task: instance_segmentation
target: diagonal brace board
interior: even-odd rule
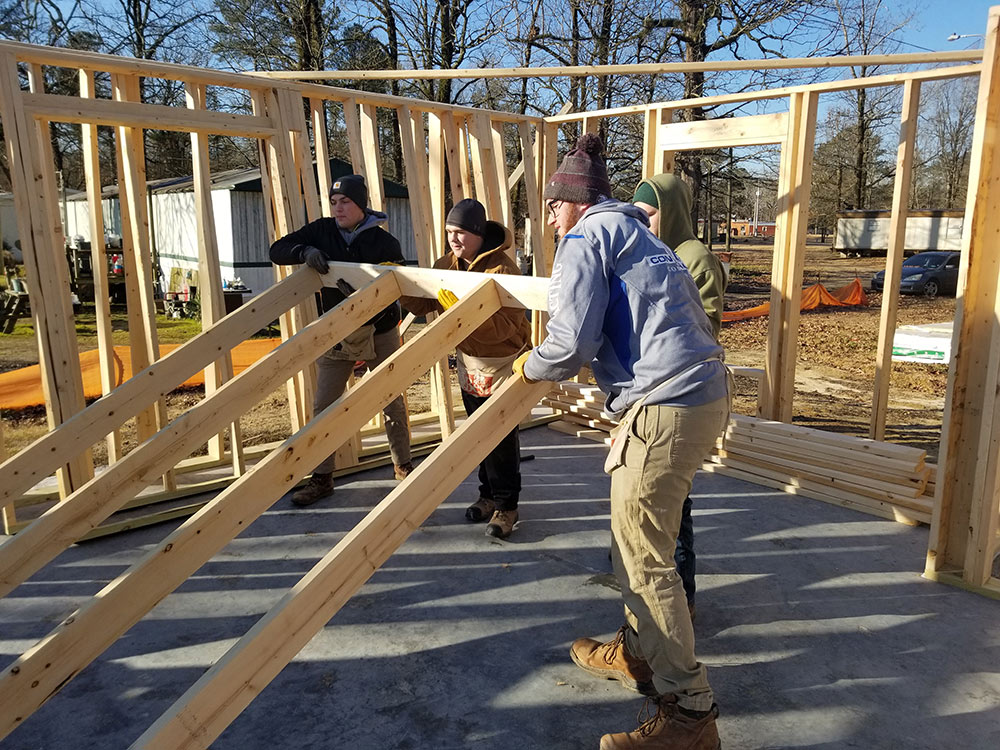
[[[93,443],[203,368],[222,352],[227,351],[275,318],[279,314],[310,296],[321,287],[319,275],[308,269],[302,269],[269,289],[226,317],[216,325],[198,335],[123,383],[109,394],[101,398],[0,465],[0,503],[15,499],[50,474],[59,464],[77,451],[81,443]]]
[[[173,421],[122,459],[41,516],[0,548],[0,595],[4,595],[120,508],[178,460],[188,455],[218,428],[232,421],[302,367],[302,363],[312,361],[348,331],[353,330],[400,296],[392,275],[377,280],[310,325]]]
[[[267,685],[454,489],[468,476],[502,437],[510,431],[553,386],[547,381],[528,384],[513,376],[480,408],[357,525],[161,717],[131,748],[182,750],[207,747]]]
[[[90,601],[63,621],[57,628],[8,667],[0,678],[0,739],[8,734],[165,597],[250,524],[325,457],[337,436],[357,432],[371,417],[433,365],[443,349],[460,342],[502,307],[493,281],[486,280],[369,374],[360,384],[332,404],[179,527],[145,557],[95,595]]]

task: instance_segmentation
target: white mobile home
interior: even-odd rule
[[[269,261],[261,177],[258,169],[218,172],[212,175],[212,200],[222,276],[227,281],[238,279],[256,295],[274,282],[272,265]],[[162,271],[162,288],[164,292],[181,291],[189,285],[197,285],[198,247],[192,178],[188,176],[148,182],[150,209],[150,229],[153,251]],[[406,187],[384,179],[389,231],[399,239],[406,260],[416,262],[416,252]],[[82,193],[71,196],[67,202],[66,236],[71,241],[75,236],[90,242],[87,197]],[[121,236],[121,224],[116,185],[103,190],[102,205],[107,233]],[[338,159],[330,159],[332,179],[352,173],[351,165]]]
[[[910,210],[907,215],[904,248],[906,254],[928,250],[960,251],[964,216],[964,211],[938,210]],[[870,255],[884,255],[888,249],[891,212],[880,210],[851,210],[837,213],[837,225],[834,249],[847,254]]]

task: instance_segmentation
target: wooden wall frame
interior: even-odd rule
[[[502,306],[545,311],[547,279],[341,264],[322,277],[310,269],[277,268],[278,283],[239,311],[221,317],[215,278],[204,333],[162,360],[157,349],[151,290],[142,131],[153,127],[191,133],[205,263],[212,262],[213,217],[204,194],[209,171],[204,147],[209,133],[239,134],[257,139],[272,238],[328,213],[329,173],[313,174],[312,153],[323,154],[327,107],[341,106],[355,168],[368,174],[373,205],[382,205],[377,123],[378,107],[398,113],[408,182],[431,187],[414,198],[423,266],[443,253],[444,180],[457,196],[477,195],[500,219],[525,219],[539,277],[552,271],[553,233],[543,229],[541,191],[558,163],[559,128],[567,122],[598,130],[604,118],[641,114],[645,117],[644,176],[669,166],[677,149],[781,142],[781,211],[772,278],[772,312],[761,398],[764,414],[784,423],[792,418],[798,308],[818,95],[857,87],[903,85],[906,93],[899,161],[905,168],[920,81],[981,74],[959,308],[949,385],[943,458],[937,483],[926,575],[997,595],[1000,589],[991,571],[1000,519],[1000,400],[1000,254],[987,239],[1000,233],[1000,198],[996,124],[1000,118],[1000,8],[994,8],[987,29],[984,63],[849,81],[538,118],[247,75],[0,42],[0,112],[22,230],[37,329],[43,336],[43,373],[52,432],[0,464],[0,506],[11,520],[19,497],[40,479],[58,472],[64,499],[0,547],[0,594],[7,594],[149,484],[173,481],[173,472],[195,447],[231,429],[241,413],[269,388],[288,381],[294,434],[244,472],[238,448],[228,456],[217,438],[214,460],[234,461],[227,487],[131,568],[12,664],[0,677],[0,738],[9,733],[318,463],[332,435],[358,434],[373,413],[441,361],[440,355]],[[436,376],[443,443],[138,741],[142,747],[206,747],[295,654],[493,445],[549,390],[549,384],[525,384],[514,378],[472,418],[455,429],[443,371]],[[76,123],[85,143],[99,124],[116,127],[122,202],[132,265],[130,296],[140,368],[136,376],[84,409],[68,296],[47,134],[49,121]],[[321,414],[311,414],[312,362],[322,349],[401,295],[431,297],[444,286],[461,299]],[[669,122],[673,111],[694,104],[787,98],[788,113],[740,118],[730,124]],[[277,315],[282,317],[283,344],[253,367],[230,379],[223,353]],[[95,477],[87,448],[141,414],[149,439]],[[219,375],[202,402],[168,424],[162,399],[187,374],[217,363]],[[164,76],[184,83],[190,95],[187,109],[141,104],[137,95],[138,76]],[[205,85],[223,85],[246,90],[253,102],[253,115],[236,115],[206,110]],[[83,80],[81,97],[55,97],[40,89],[42,65],[70,66]],[[317,318],[311,295],[341,277],[359,290],[334,310]],[[509,189],[523,178],[528,196],[528,217],[512,217]],[[95,99],[91,83],[94,73],[113,75],[113,100]],[[524,157],[511,172],[504,151],[515,134]],[[897,230],[906,196],[899,185],[894,200]],[[92,163],[86,177],[92,193],[101,179]],[[31,90],[21,91],[19,65],[28,71]],[[536,339],[542,336],[539,314],[532,326]]]

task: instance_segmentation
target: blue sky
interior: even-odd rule
[[[1000,4],[1000,0],[922,0],[917,3],[919,9],[911,27],[900,32],[896,38],[905,43],[899,52],[918,52],[921,48],[934,50],[967,49],[981,47],[983,39],[976,37],[964,38],[950,43],[946,39],[951,33],[966,34],[984,34],[989,7]]]

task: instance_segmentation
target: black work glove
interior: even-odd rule
[[[346,296],[349,296],[356,291],[355,288],[342,278],[337,278],[336,285],[339,291]]]
[[[329,268],[328,261],[320,250],[314,246],[306,245],[301,252],[302,258],[304,263],[318,272],[324,274],[328,272]]]

